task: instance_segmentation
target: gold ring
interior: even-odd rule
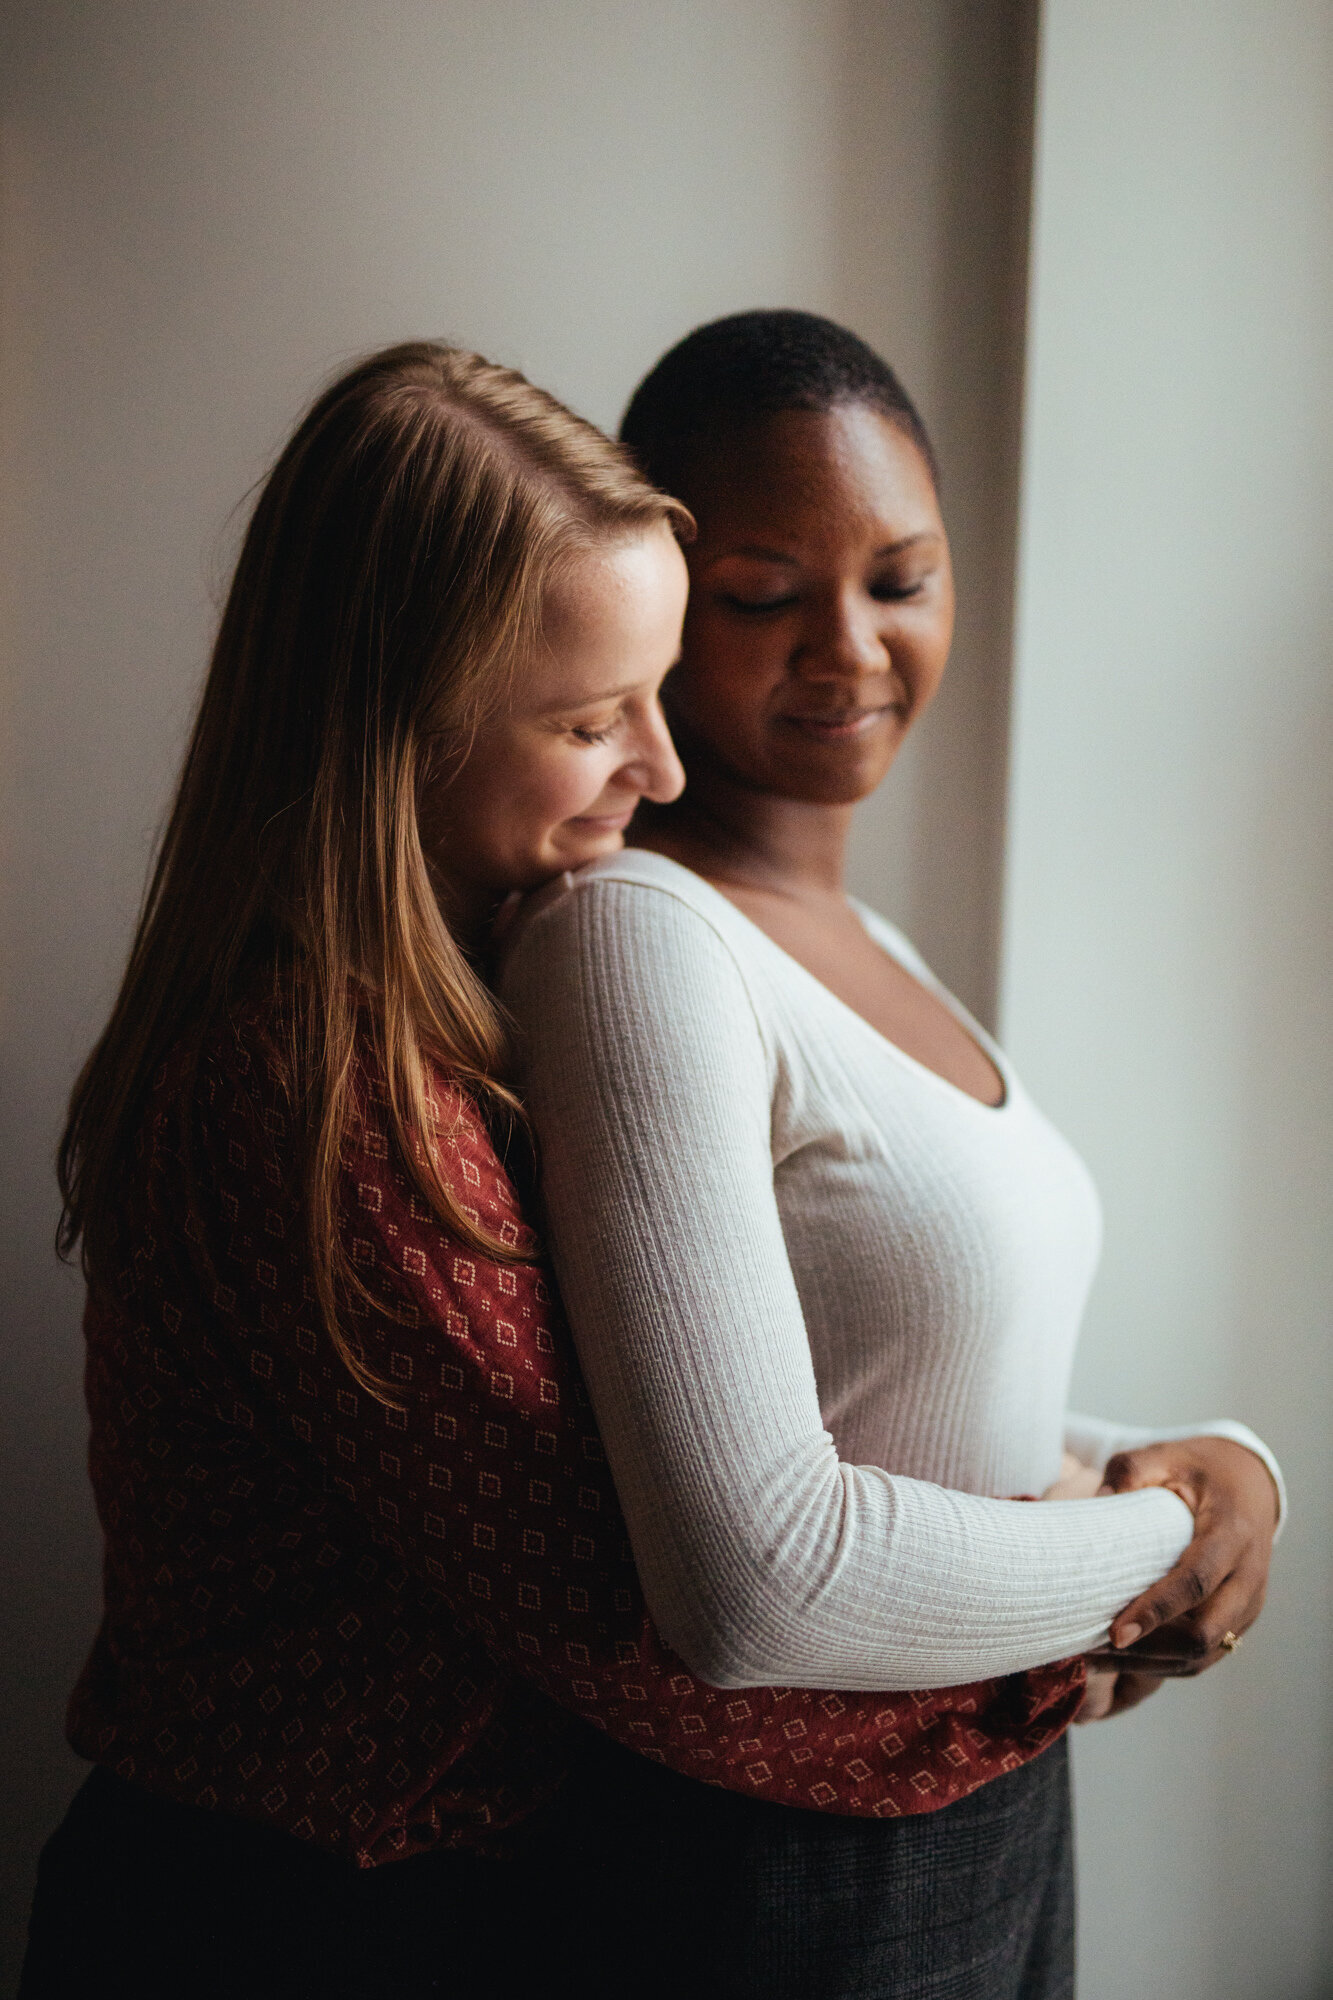
[[[1223,1650],[1229,1654],[1238,1649],[1242,1642],[1242,1637],[1229,1629],[1221,1638],[1220,1645]]]

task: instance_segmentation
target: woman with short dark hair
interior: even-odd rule
[[[1196,1671],[1231,1652],[1259,1610],[1281,1498],[1276,1466],[1254,1435],[1226,1422],[1151,1434],[1066,1413],[1073,1348],[1101,1237],[1097,1199],[1084,1166],[1033,1105],[1005,1057],[892,926],[846,897],[842,867],[852,808],[880,782],[941,681],[953,628],[953,582],[933,455],[916,410],[885,363],[847,330],[802,312],[751,312],[698,329],[663,359],[634,395],[621,431],[648,477],[684,499],[696,521],[682,654],[664,696],[689,783],[637,817],[628,849],[563,878],[530,902],[510,936],[500,990],[525,1031],[525,1086],[540,1141],[551,1248],[650,1609],[664,1635],[701,1677],[738,1690],[762,1680],[896,1692],[1019,1673],[1080,1653],[1096,1661],[1090,1713],[1128,1705],[1165,1673]],[[942,1767],[921,1759],[906,1812],[880,1823],[786,1815],[675,1788],[673,1826],[678,1846],[707,1853],[718,1993],[1046,2000],[1073,1992],[1071,1842],[1064,1744],[947,1798]]]

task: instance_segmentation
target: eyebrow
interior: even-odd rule
[[[798,559],[784,552],[761,545],[745,544],[728,550],[714,560],[721,561],[728,557],[741,556],[792,566],[798,566]],[[938,541],[940,537],[938,530],[922,530],[877,549],[874,553],[875,560],[903,552],[916,545],[926,541]]]
[[[610,689],[589,694],[575,701],[562,701],[543,708],[537,712],[544,715],[557,715],[575,713],[620,699],[643,686],[641,678]],[[678,654],[666,671],[670,671],[681,661]]]

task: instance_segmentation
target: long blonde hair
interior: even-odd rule
[[[339,1158],[357,1109],[357,1023],[370,1016],[399,1157],[440,1219],[465,1243],[507,1256],[462,1209],[436,1164],[429,1063],[443,1063],[486,1111],[510,1112],[502,1023],[490,995],[441,916],[417,825],[422,788],[444,755],[459,754],[537,637],[546,582],[572,551],[667,523],[687,532],[685,509],[647,485],[618,446],[519,375],[470,353],[423,341],[374,354],[329,387],[305,417],[262,488],[244,539],[172,810],[163,833],[118,999],[74,1090],[59,1157],[62,1255],[80,1254],[90,1285],[110,1284],[127,1200],[132,1219],[135,1142],[153,1072],[173,1048],[194,1051],[242,992],[264,985],[283,1026],[291,1095],[303,1132],[309,1241],[319,1302],[329,1334],[357,1379],[380,1390],[341,1328],[339,1302],[360,1289],[340,1240]]]

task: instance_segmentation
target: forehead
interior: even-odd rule
[[[542,649],[548,652],[575,649],[601,640],[617,643],[628,634],[652,629],[671,616],[686,588],[684,561],[676,539],[664,521],[574,553],[549,577],[542,601]]]
[[[921,451],[903,429],[864,404],[846,404],[827,411],[787,410],[695,454],[682,495],[696,516],[701,542],[790,539],[793,535],[822,542],[852,536],[888,541],[941,526],[934,481]]]
[[[568,708],[659,677],[672,665],[678,647],[688,582],[684,559],[668,526],[658,523],[645,532],[580,552],[557,570],[544,594],[540,635],[524,662],[511,694],[511,706],[542,711]]]

